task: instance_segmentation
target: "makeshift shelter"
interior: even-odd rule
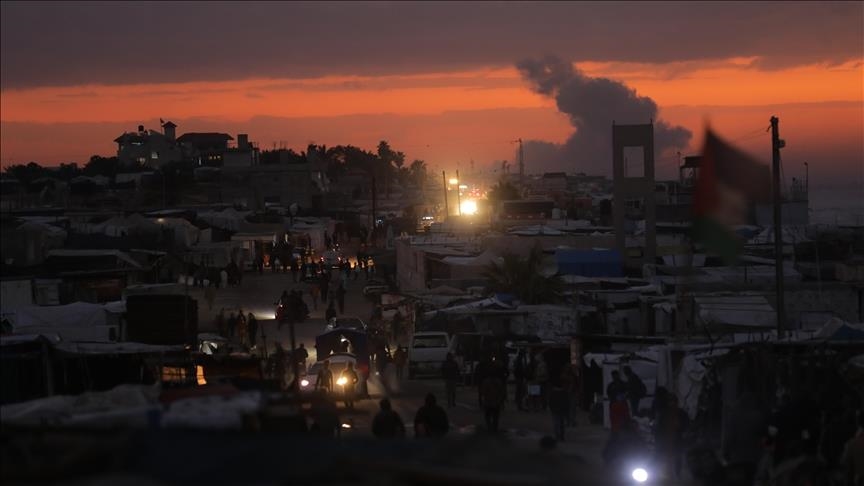
[[[57,335],[64,341],[112,342],[117,340],[119,335],[117,326],[109,326],[105,307],[101,305],[82,302],[78,302],[67,305],[53,306],[33,306],[21,308],[17,310],[13,326],[14,334],[34,334]]]

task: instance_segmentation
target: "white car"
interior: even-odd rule
[[[418,374],[440,376],[442,366],[446,358],[447,354],[451,352],[451,340],[448,333],[444,332],[417,332],[412,337],[409,345],[408,356],[408,364],[409,378],[412,378]]]
[[[301,391],[307,393],[314,392],[318,381],[318,376],[323,368],[325,361],[330,361],[330,369],[333,375],[333,393],[337,395],[341,394],[344,390],[345,382],[340,383],[340,375],[347,367],[348,363],[352,363],[356,372],[357,362],[356,355],[349,353],[335,353],[328,356],[324,360],[318,361],[311,365],[300,381]]]

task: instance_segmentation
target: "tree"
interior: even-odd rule
[[[427,176],[427,167],[425,161],[421,160],[414,160],[409,167],[410,178],[414,185],[422,189],[424,187]]]
[[[535,247],[526,258],[522,258],[517,255],[509,253],[503,255],[501,264],[494,262],[487,266],[484,275],[488,280],[487,291],[511,293],[524,303],[529,304],[556,303],[562,300],[564,283],[558,275],[543,275],[542,270],[543,253],[539,247]]]

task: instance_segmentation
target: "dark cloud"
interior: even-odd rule
[[[651,98],[640,96],[633,90],[620,82],[604,78],[593,78],[585,75],[568,62],[553,56],[548,56],[542,59],[527,59],[516,63],[519,71],[538,93],[554,98],[559,111],[567,115],[576,130],[557,151],[550,151],[548,143],[533,141],[528,146],[558,166],[560,170],[577,170],[592,173],[608,173],[611,166],[611,128],[613,124],[635,124],[654,123],[655,152],[658,157],[669,150],[686,148],[692,136],[691,132],[684,127],[674,126],[658,119],[658,107]]]
[[[96,83],[113,84],[237,79],[256,77],[298,78],[334,74],[383,75],[508,65],[514,60],[550,51],[575,61],[617,61],[654,63],[760,55],[758,67],[773,68],[812,62],[835,63],[864,56],[864,5],[860,2],[729,2],[606,2],[372,2],[1,2],[0,7],[0,83],[3,89]]]

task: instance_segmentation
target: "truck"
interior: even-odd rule
[[[441,372],[441,367],[451,349],[452,342],[448,333],[444,332],[418,332],[413,334],[409,343],[408,358],[408,368],[409,378],[413,378],[418,375],[430,375],[439,376]]]

